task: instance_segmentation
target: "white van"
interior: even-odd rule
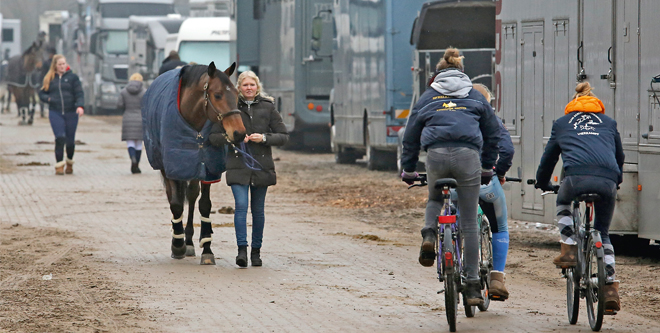
[[[193,17],[185,20],[181,26],[177,37],[176,48],[182,61],[189,63],[208,65],[212,60],[218,69],[223,70],[236,61],[236,23],[229,17]]]

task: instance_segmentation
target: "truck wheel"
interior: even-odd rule
[[[394,152],[382,151],[375,148],[371,145],[370,141],[370,137],[368,129],[365,130],[366,151],[365,158],[367,162],[367,170],[393,170],[396,166],[396,155]]]

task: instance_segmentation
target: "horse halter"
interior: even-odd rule
[[[224,117],[226,117],[235,114],[240,114],[241,111],[237,109],[232,110],[223,115],[223,114],[216,109],[210,101],[209,98],[208,90],[209,86],[209,82],[206,82],[204,86],[204,92],[205,106],[204,104],[205,110],[209,104],[210,105],[212,110],[217,116],[218,121],[222,121]]]

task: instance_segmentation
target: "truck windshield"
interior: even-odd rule
[[[181,60],[189,63],[194,62],[198,64],[208,65],[212,61],[214,61],[217,68],[223,70],[230,66],[230,47],[229,42],[212,41],[181,41],[179,48],[179,53]]]
[[[132,15],[141,16],[164,16],[175,13],[174,6],[171,4],[143,3],[108,3],[99,5],[102,18],[127,18]]]
[[[116,31],[108,31],[105,39],[103,44],[104,46],[105,53],[110,54],[128,54],[128,31],[123,31],[120,30]]]

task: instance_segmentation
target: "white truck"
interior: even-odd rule
[[[201,64],[208,65],[211,61],[215,62],[216,67],[220,69],[224,69],[230,66],[236,59],[236,22],[230,17],[194,17],[187,19],[182,23],[177,37],[176,48],[182,61],[189,63]]]

